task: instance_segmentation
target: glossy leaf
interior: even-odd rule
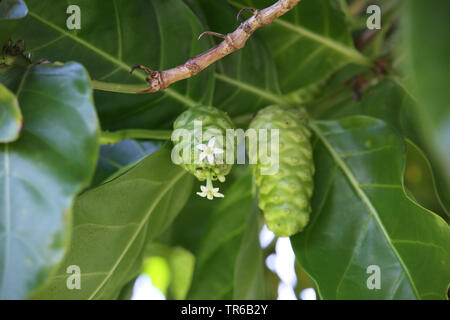
[[[320,296],[325,299],[445,299],[450,276],[449,227],[440,217],[420,206],[406,196],[403,185],[404,147],[402,139],[384,122],[369,117],[357,116],[335,121],[319,121],[312,125],[316,137],[314,157],[316,164],[315,188],[312,205],[313,209],[309,226],[301,233],[291,239],[296,257],[304,269],[317,283]],[[367,285],[371,272],[366,271],[372,265],[379,266],[381,273],[381,289],[370,290]]]
[[[354,49],[352,40],[345,21],[345,16],[339,11],[332,7],[330,1],[324,0],[303,0],[295,8],[260,31],[264,40],[269,48],[275,61],[278,70],[279,80],[283,93],[289,93],[319,82],[323,80],[339,68],[350,62],[365,65],[370,65],[370,61]],[[227,0],[227,2],[239,9],[245,7],[260,9],[273,5],[274,1],[270,0]]]
[[[444,191],[448,189],[443,174],[439,174],[439,169],[435,162],[430,163],[427,156],[420,150],[426,147],[420,134],[420,130],[417,126],[415,120],[415,108],[417,108],[417,102],[403,86],[398,80],[386,79],[373,86],[369,87],[365,92],[356,112],[383,120],[394,127],[401,134],[409,139],[412,144],[418,145],[414,147],[408,142],[408,154],[421,163],[428,176],[433,182],[427,185],[416,186],[417,191],[421,193],[418,197],[426,196],[425,193],[431,194],[436,193],[435,197],[439,200],[434,202],[434,207],[442,207],[440,211],[444,217],[450,209],[450,194]],[[413,148],[416,150],[416,156],[412,155]],[[432,209],[428,206],[425,207]]]
[[[64,65],[30,65],[24,73],[14,70],[14,74],[8,72],[1,75],[0,81],[8,82],[9,88],[16,94],[22,109],[25,125],[20,139],[15,142],[0,145],[0,239],[0,298],[5,299],[21,299],[25,298],[48,279],[53,268],[62,258],[66,244],[68,214],[75,196],[89,181],[94,170],[98,154],[98,123],[94,108],[90,80],[84,68],[75,62]]]
[[[417,121],[423,135],[426,140],[433,155],[447,179],[447,184],[450,184],[450,169],[449,165],[450,153],[450,90],[448,90],[450,62],[450,43],[447,39],[450,22],[448,15],[450,8],[450,1],[440,0],[430,4],[419,1],[411,1],[407,3],[407,11],[405,27],[406,44],[405,48],[408,60],[408,89],[412,96],[416,97],[418,101],[417,108]]]
[[[122,288],[141,272],[142,255],[146,241],[151,240],[164,231],[184,205],[192,191],[193,178],[185,171],[171,162],[170,153],[170,143],[143,160],[135,167],[115,180],[84,193],[76,202],[74,208],[73,231],[70,248],[56,273],[52,278],[50,284],[33,297],[41,299],[109,299],[116,298]],[[69,275],[66,270],[69,265],[78,265],[81,270],[81,290],[69,290],[66,285]]]
[[[234,298],[247,299],[264,299],[264,290],[260,290],[263,284],[261,267],[263,267],[262,254],[257,252],[262,249],[254,244],[258,242],[257,235],[258,221],[257,208],[252,193],[252,177],[248,174],[242,178],[227,192],[223,201],[213,214],[197,253],[197,259],[191,288],[187,299],[230,299]],[[252,250],[252,260],[247,254]]]
[[[11,142],[17,139],[20,133],[22,126],[22,116],[19,105],[17,99],[13,93],[0,83],[0,143]]]
[[[421,154],[413,157],[421,164],[424,174],[424,179],[428,179],[435,180],[430,184],[426,184],[426,186],[416,185],[415,189],[419,193],[418,198],[428,197],[437,200],[432,203],[428,201],[426,207],[430,209],[438,209],[437,213],[445,217],[450,209],[450,193],[444,191],[448,189],[446,186],[445,179],[440,173],[437,166],[433,163],[429,162],[428,156],[419,149],[425,149],[424,143],[414,119],[414,109],[417,103],[414,99],[398,80],[389,78],[383,79],[366,88],[362,94],[362,99],[359,101],[355,101],[353,92],[350,84],[345,84],[351,78],[343,69],[330,80],[331,83],[327,83],[328,96],[315,102],[311,108],[311,113],[319,112],[321,119],[329,119],[340,118],[346,116],[362,114],[380,119],[386,122],[392,126],[412,143],[418,145],[413,149],[417,149]],[[339,92],[342,94],[335,94]]]
[[[204,31],[198,19],[181,0],[138,0],[134,1],[122,0],[107,1],[95,0],[77,0],[70,3],[80,7],[81,15],[81,30],[67,30],[66,21],[69,15],[65,14],[68,4],[63,1],[30,1],[28,15],[14,35],[15,39],[25,39],[27,46],[36,59],[44,59],[62,61],[75,60],[82,63],[94,79],[108,82],[131,83],[144,83],[145,75],[141,70],[130,75],[131,65],[144,64],[154,70],[171,68],[183,63],[190,57],[207,50],[209,46],[207,42],[196,40],[197,36]],[[95,99],[100,118],[104,129],[114,129],[130,127],[143,128],[170,127],[172,121],[185,107],[200,104],[210,105],[213,85],[213,70],[209,69],[188,80],[179,82],[163,92],[154,94],[136,95],[96,92]]]

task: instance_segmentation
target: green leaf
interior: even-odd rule
[[[204,31],[198,19],[181,0],[136,0],[131,2],[127,0],[104,1],[100,0],[71,0],[71,4],[79,6],[81,11],[81,30],[67,30],[66,19],[70,16],[65,14],[68,4],[63,1],[29,1],[29,14],[14,35],[17,39],[25,39],[27,46],[36,59],[43,59],[63,61],[75,60],[84,64],[93,79],[109,82],[128,83],[144,83],[146,74],[138,70],[130,76],[131,65],[142,64],[154,70],[163,70],[185,63],[187,59],[209,49],[208,42],[197,40],[198,35]],[[104,129],[170,127],[172,121],[185,107],[200,104],[210,105],[214,82],[212,69],[208,69],[194,77],[177,83],[160,93],[137,95],[118,94],[106,92],[96,92],[95,97],[96,105]]]
[[[417,102],[401,84],[398,80],[392,79],[386,79],[373,86],[367,88],[360,103],[355,110],[355,112],[377,118],[383,120],[394,127],[397,131],[410,140],[407,146],[408,155],[415,165],[420,164],[426,174],[424,178],[430,180],[427,185],[413,187],[410,183],[409,187],[416,188],[417,192],[413,193],[421,199],[428,196],[435,198],[434,205],[432,206],[428,200],[426,207],[430,209],[437,209],[441,216],[445,217],[450,209],[450,194],[444,191],[448,189],[445,182],[443,175],[439,173],[439,169],[436,163],[431,164],[424,153],[420,150],[426,147],[415,122],[414,113],[417,106]],[[410,144],[417,144],[417,147]]]
[[[440,166],[447,179],[447,183],[450,183],[450,168],[448,164],[450,157],[450,90],[448,90],[450,62],[450,42],[446,41],[450,27],[450,22],[448,15],[450,8],[450,1],[440,0],[431,4],[418,1],[408,1],[405,29],[407,61],[407,65],[410,77],[408,84],[409,93],[418,99],[417,110],[417,121],[424,138],[428,143],[430,149],[433,153],[433,157]]]
[[[406,140],[406,157],[405,180],[405,186],[414,196],[414,197],[420,204],[434,212],[438,213],[444,220],[448,220],[450,217],[450,212],[446,207],[442,200],[440,192],[437,190],[434,172],[428,159],[422,150],[415,143],[410,140]]]
[[[215,65],[215,74],[216,82],[213,105],[228,112],[232,117],[248,113],[252,113],[270,104],[276,103],[282,105],[287,103],[281,94],[278,83],[278,79],[275,65],[269,51],[264,43],[259,39],[257,35],[253,35],[248,41],[244,48],[218,61]],[[236,11],[224,1],[196,0],[186,0],[205,21],[205,29],[225,34],[232,32],[236,25]],[[216,44],[224,39],[215,39]]]
[[[33,297],[40,299],[111,299],[116,298],[121,289],[141,272],[142,254],[146,241],[153,239],[166,229],[184,205],[192,191],[193,178],[185,171],[172,163],[170,156],[170,143],[143,160],[131,170],[114,180],[81,195],[74,205],[73,232],[69,251],[60,265],[58,271],[52,278],[50,284]],[[66,273],[66,268],[71,265],[78,265],[81,270],[81,290],[69,290],[66,286],[66,281],[70,275]]]
[[[2,239],[0,247],[0,298],[5,299],[21,299],[25,298],[48,279],[53,268],[61,259],[66,245],[67,214],[71,207],[75,195],[89,182],[94,170],[98,154],[98,123],[92,99],[92,90],[89,78],[84,68],[75,62],[64,65],[30,65],[23,74],[16,69],[1,75],[0,81],[8,82],[20,102],[25,125],[21,136],[15,143],[0,144],[0,235]]]
[[[25,4],[22,0],[2,0],[0,3],[0,48],[8,41],[11,34],[16,27],[20,19],[26,16],[28,12],[27,6]]]
[[[148,244],[145,250],[146,257],[157,257],[164,258],[167,262],[170,272],[170,279],[167,292],[162,290],[161,291],[165,294],[167,299],[184,300],[190,287],[195,264],[195,256],[189,251],[179,246],[173,247],[158,243],[153,242]],[[150,276],[153,284],[155,280],[150,273]]]
[[[197,259],[191,288],[188,295],[188,299],[230,299],[234,298],[245,299],[264,299],[264,291],[260,289],[263,284],[261,268],[263,264],[261,248],[254,245],[258,240],[258,231],[254,231],[258,226],[257,207],[252,194],[252,176],[248,174],[242,178],[225,194],[225,198],[218,208],[213,214],[197,254]],[[245,255],[253,250],[251,258]],[[243,279],[250,274],[249,279]]]
[[[234,286],[233,299],[238,300],[251,300],[266,299],[267,297],[265,278],[265,270],[263,254],[259,240],[259,232],[263,223],[259,223],[259,213],[256,209],[251,212],[238,254],[236,261],[234,275]]]
[[[173,247],[179,246],[188,250],[196,255],[198,252],[200,244],[207,231],[209,223],[214,213],[221,204],[223,200],[217,199],[213,201],[205,201],[205,198],[200,197],[193,191],[190,198],[181,212],[174,221],[169,229],[157,239],[159,242],[167,244]],[[225,182],[220,185],[220,192],[227,196],[229,191],[240,178],[248,173],[248,166],[235,166],[227,177]],[[199,191],[200,191],[200,185],[204,185],[204,182],[199,182],[197,179],[194,183],[194,191]]]
[[[305,231],[291,238],[296,257],[304,269],[317,283],[320,296],[325,299],[445,299],[450,277],[449,227],[440,217],[415,203],[406,196],[403,184],[404,156],[404,143],[391,127],[379,120],[362,116],[356,116],[336,121],[318,121],[311,125],[316,135],[314,159],[316,163],[315,191],[313,196],[311,221]],[[366,284],[370,275],[366,269],[372,265],[379,266],[381,271],[381,289],[369,290]]]
[[[127,139],[113,145],[105,145],[101,146],[99,159],[91,187],[94,187],[111,180],[115,178],[129,170],[137,164],[141,160],[155,151],[163,144],[159,141],[140,141],[129,139]]]
[[[14,94],[0,83],[0,143],[9,142],[16,140],[19,136],[22,126],[22,116],[17,99]]]
[[[172,297],[177,300],[185,299],[191,284],[195,263],[195,256],[188,251],[180,247],[176,247],[171,250],[171,253],[169,259],[169,265],[171,269],[172,280],[169,287],[169,292]]]
[[[397,79],[387,78],[370,86],[364,90],[361,101],[355,102],[352,94],[348,94],[348,98],[341,101],[337,97],[332,95],[327,99],[331,101],[330,111],[320,115],[330,119],[345,116],[362,114],[380,119],[393,126],[400,134],[409,139],[411,143],[418,145],[412,149],[416,149],[420,154],[409,148],[407,153],[415,163],[420,165],[426,173],[425,179],[431,180],[427,186],[410,186],[418,191],[414,194],[420,198],[424,199],[424,197],[435,198],[434,205],[427,201],[426,207],[430,209],[439,209],[435,212],[445,217],[450,209],[450,193],[444,191],[448,189],[443,174],[439,174],[440,170],[435,163],[429,163],[428,157],[419,149],[427,150],[415,121],[414,112],[417,102]],[[318,108],[322,107],[326,104],[319,100],[316,104]],[[349,88],[344,88],[340,83],[341,91],[349,91]],[[337,82],[342,83],[341,77]],[[410,151],[414,152],[417,155],[413,155]],[[312,112],[317,111],[313,107]]]
[[[272,24],[261,29],[261,35],[269,48],[276,63],[280,83],[283,93],[289,93],[324,80],[333,72],[344,65],[350,62],[370,67],[370,61],[354,49],[352,40],[345,21],[345,16],[339,11],[333,8],[328,0],[303,0],[298,5],[285,15],[275,20]],[[273,5],[274,1],[270,0],[255,1],[251,0],[226,0],[237,8],[249,7],[260,9]]]

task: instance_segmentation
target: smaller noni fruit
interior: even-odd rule
[[[231,171],[232,164],[226,164],[226,129],[234,129],[233,123],[226,113],[214,107],[200,106],[190,108],[179,116],[174,123],[174,133],[178,132],[181,136],[172,136],[174,145],[179,150],[186,149],[188,158],[179,165],[197,177],[199,181],[207,181],[206,189],[212,190],[212,186],[211,181],[219,180],[221,182],[225,181],[225,176]],[[235,138],[227,144],[232,145]],[[188,138],[182,133],[189,133]],[[203,197],[207,193],[202,192]]]

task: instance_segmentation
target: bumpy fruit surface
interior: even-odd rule
[[[251,160],[257,160],[257,164],[252,166],[259,196],[259,207],[264,213],[265,220],[268,228],[280,237],[290,236],[302,230],[307,225],[311,209],[310,204],[313,188],[314,163],[312,157],[312,147],[310,141],[311,134],[306,125],[306,118],[301,111],[277,106],[270,106],[258,112],[249,127],[255,129],[279,129],[279,137],[278,170],[275,174],[263,175],[261,170],[274,163],[270,163],[265,165],[260,163],[260,154],[249,154]],[[268,132],[268,147],[270,151],[271,136]]]
[[[187,144],[191,152],[190,158],[193,160],[199,160],[198,158],[200,151],[195,149],[199,144],[203,144],[207,145],[211,138],[215,137],[216,142],[215,146],[224,150],[222,163],[209,163],[205,160],[200,163],[196,163],[192,161],[189,163],[182,163],[181,166],[196,176],[201,182],[209,178],[213,181],[217,180],[224,181],[226,176],[232,168],[232,164],[226,164],[226,129],[234,129],[233,123],[226,113],[214,107],[197,106],[188,109],[179,116],[174,123],[174,130],[181,129],[185,129],[191,133],[189,141],[175,141],[174,144]],[[197,136],[199,130],[195,131],[195,121],[201,122],[201,138]],[[179,146],[183,148],[186,146]]]

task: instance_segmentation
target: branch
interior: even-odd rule
[[[210,32],[206,32],[200,35],[199,39],[206,34],[214,35],[224,38],[222,42],[214,48],[206,52],[188,60],[185,64],[178,66],[174,68],[162,71],[154,71],[142,66],[137,66],[133,67],[132,71],[137,68],[146,71],[150,76],[146,79],[150,87],[138,93],[148,93],[161,91],[167,88],[174,83],[194,76],[212,64],[226,56],[244,47],[247,41],[256,30],[271,23],[271,22],[289,11],[302,0],[280,0],[273,5],[263,10],[247,9],[253,11],[253,16],[244,22],[232,33],[225,35]]]

